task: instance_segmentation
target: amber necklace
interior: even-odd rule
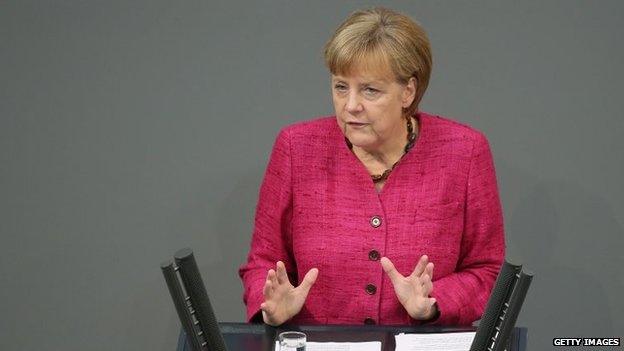
[[[411,117],[408,117],[407,122],[407,143],[404,148],[404,153],[398,161],[393,164],[391,168],[387,169],[381,174],[377,174],[371,175],[372,181],[376,183],[383,181],[387,179],[394,168],[403,157],[414,145],[415,140],[417,135],[414,131],[414,129],[411,121]],[[345,140],[350,150],[352,151],[353,147],[352,143],[345,137]]]

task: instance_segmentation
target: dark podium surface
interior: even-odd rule
[[[229,351],[272,351],[278,334],[284,331],[294,330],[306,333],[308,341],[327,342],[331,341],[338,342],[381,341],[382,345],[382,351],[393,351],[395,347],[395,341],[394,336],[399,333],[441,333],[475,331],[475,327],[401,326],[387,326],[365,325],[348,326],[342,325],[284,325],[277,328],[262,324],[234,323],[218,323]],[[527,328],[514,328],[507,351],[526,351]],[[181,332],[179,337],[177,351],[192,351],[187,343],[185,333]]]

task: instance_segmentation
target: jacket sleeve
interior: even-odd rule
[[[262,292],[268,270],[276,267],[276,262],[280,260],[284,262],[287,272],[293,272],[294,268],[291,247],[291,228],[292,206],[290,142],[287,130],[282,130],[275,141],[269,161],[260,190],[255,216],[255,221],[250,250],[247,258],[247,262],[240,267],[239,272],[244,288],[244,294],[243,299],[246,306],[246,322],[261,320],[260,313],[260,305],[264,300]]]
[[[468,325],[481,317],[504,258],[505,248],[503,219],[492,155],[487,139],[480,132],[474,142],[466,188],[466,201],[464,215],[464,230],[462,235],[460,253],[455,272],[435,281],[435,268],[432,296],[436,298],[440,315],[432,324],[451,325]]]

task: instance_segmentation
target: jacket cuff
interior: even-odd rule
[[[262,318],[260,306],[264,300],[262,292],[265,280],[264,278],[252,283],[245,301],[246,305],[246,322],[250,323],[257,322],[258,314],[260,317],[259,322],[262,322]]]
[[[460,318],[461,304],[459,303],[453,298],[455,294],[448,294],[449,289],[446,288],[444,282],[439,282],[430,295],[435,298],[438,309],[438,314],[435,320],[428,321],[428,324],[435,325],[459,325]]]
[[[440,316],[440,312],[439,307],[437,302],[437,300],[435,304],[436,306],[436,313],[432,318],[425,320],[417,320],[413,318],[408,314],[407,315],[408,320],[408,324],[414,326],[431,324],[435,324],[439,318]]]

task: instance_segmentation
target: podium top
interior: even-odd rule
[[[308,341],[331,342],[381,341],[383,351],[393,351],[395,347],[395,335],[401,333],[443,333],[476,331],[475,327],[424,326],[391,326],[369,325],[283,325],[279,327],[273,327],[263,324],[235,323],[218,323],[226,343],[228,350],[267,351],[272,351],[278,334],[284,331],[300,331],[306,333]],[[509,351],[526,351],[526,328],[514,328],[510,340]],[[190,347],[186,343],[186,338],[182,330],[179,337],[177,351],[190,351]]]

